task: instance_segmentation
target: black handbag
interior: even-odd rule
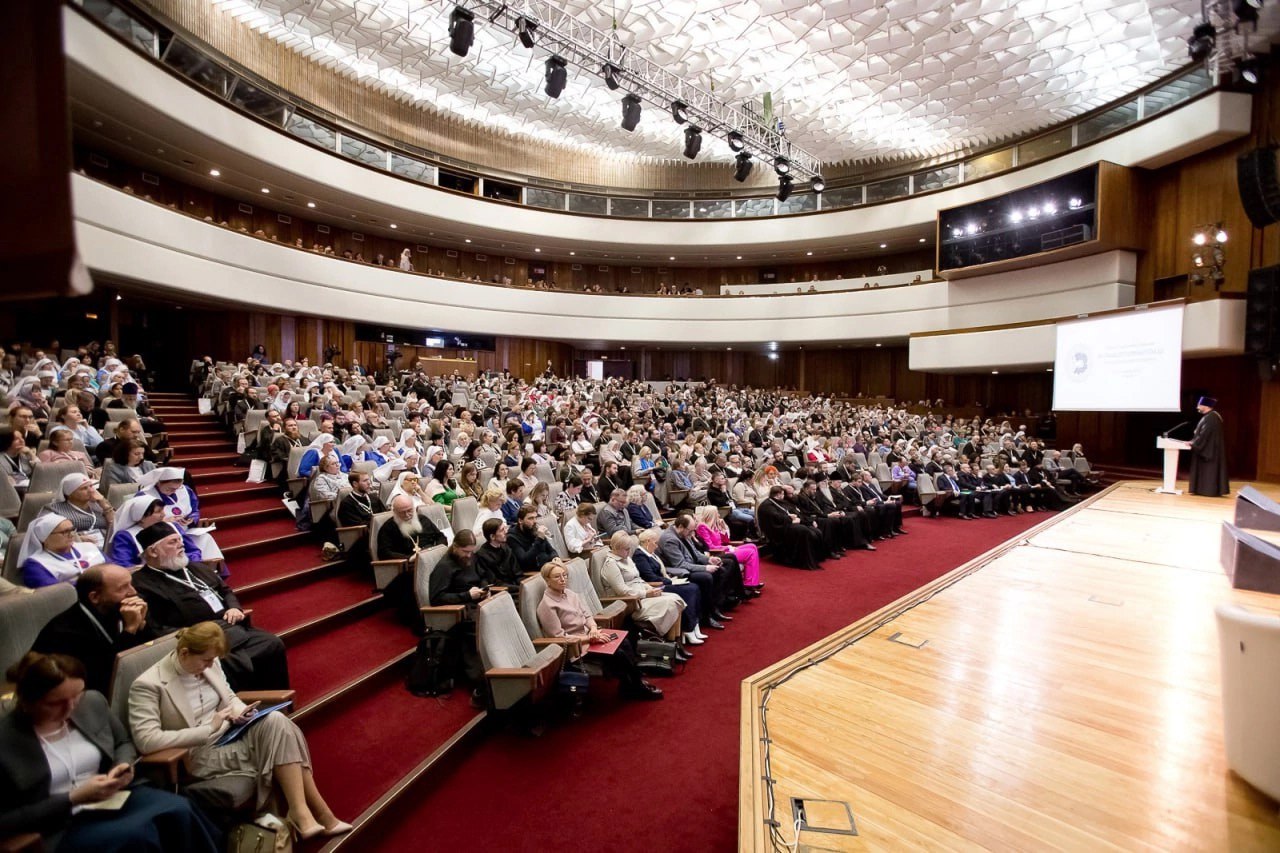
[[[674,642],[652,639],[639,639],[636,644],[637,658],[637,666],[644,674],[669,676],[674,675],[674,669],[676,662],[676,651],[677,647]]]
[[[590,677],[586,672],[577,669],[563,668],[558,675],[557,689],[560,693],[575,696],[582,696],[588,692]]]

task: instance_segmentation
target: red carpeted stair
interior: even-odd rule
[[[274,485],[246,483],[247,468],[236,466],[235,442],[214,415],[201,415],[190,395],[159,393],[149,397],[156,416],[166,422],[175,465],[188,468],[200,502],[202,517],[217,524],[216,538],[231,572],[230,582],[257,625],[282,636],[288,648],[292,685],[298,691],[295,718],[308,733],[318,783],[339,815],[352,821],[477,716],[464,692],[442,700],[417,698],[403,688],[403,673],[417,638],[393,617],[367,575],[341,561],[325,562],[319,537],[297,530]]]
[[[714,631],[682,674],[658,682],[667,695],[663,702],[639,703],[618,700],[612,683],[592,683],[589,709],[581,719],[553,727],[539,740],[503,731],[480,742],[446,772],[433,774],[353,838],[360,850],[495,850],[555,852],[570,849],[622,851],[730,851],[736,849],[738,797],[739,685],[744,678],[901,597],[1048,517],[1044,512],[975,522],[950,518],[912,520],[908,536],[879,544],[877,553],[856,552],[816,573],[765,564],[766,595],[733,611],[734,620],[725,631]]]

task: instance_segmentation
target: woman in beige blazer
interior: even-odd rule
[[[218,659],[227,654],[227,640],[217,622],[203,622],[179,631],[176,650],[138,677],[130,688],[129,717],[134,742],[143,754],[167,748],[187,748],[186,768],[194,777],[204,779],[227,775],[251,776],[257,780],[257,808],[261,809],[277,783],[287,803],[289,822],[301,838],[338,835],[350,831],[351,825],[338,819],[322,798],[313,777],[308,747],[304,735],[290,719],[275,711],[250,727],[240,739],[223,747],[214,744],[233,725],[250,720],[255,713],[230,690]]]
[[[679,596],[648,585],[642,578],[631,559],[631,555],[638,543],[637,538],[620,530],[615,532],[609,540],[610,552],[601,569],[600,577],[605,596],[638,596],[640,600],[632,618],[636,623],[647,626],[659,636],[678,636],[680,617],[685,604]]]

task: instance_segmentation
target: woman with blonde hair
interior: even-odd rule
[[[681,614],[686,605],[679,596],[650,585],[643,580],[632,559],[632,554],[638,546],[638,538],[619,529],[608,540],[609,554],[600,570],[600,582],[605,596],[638,596],[637,608],[632,614],[633,621],[659,637],[674,639],[680,634]]]
[[[727,525],[716,507],[709,505],[703,505],[694,510],[697,523],[696,533],[710,551],[722,550],[737,560],[741,566],[743,585],[749,595],[760,595],[759,590],[764,585],[760,578],[760,560],[757,546],[749,543],[738,545],[731,544],[731,536]]]
[[[550,504],[550,485],[545,482],[539,481],[534,484],[524,502],[536,508],[538,523],[545,526],[549,523],[558,523],[554,510]]]
[[[230,689],[220,663],[229,646],[220,624],[208,620],[178,631],[175,650],[133,681],[129,695],[129,721],[135,743],[144,754],[170,748],[187,748],[186,770],[200,780],[232,775],[255,779],[257,790],[255,808],[261,810],[275,787],[281,791],[288,807],[288,821],[301,839],[340,835],[352,830],[352,825],[338,819],[324,800],[314,780],[308,746],[301,730],[279,710],[259,715],[255,705],[246,705]],[[230,728],[253,721],[238,740],[219,746],[218,741]]]
[[[481,535],[484,522],[491,518],[496,518],[505,521],[501,509],[506,499],[505,487],[499,488],[491,481],[488,487],[479,500],[480,509],[478,513],[472,529],[477,536]]]

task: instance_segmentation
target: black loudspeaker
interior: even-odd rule
[[[1280,354],[1280,332],[1277,328],[1277,309],[1280,302],[1280,265],[1252,270],[1249,275],[1247,293],[1245,339],[1244,346],[1246,354],[1261,358],[1272,359]]]
[[[1257,149],[1239,157],[1237,161],[1238,188],[1245,211],[1255,227],[1262,228],[1280,220],[1280,176],[1277,169],[1277,145]]]

